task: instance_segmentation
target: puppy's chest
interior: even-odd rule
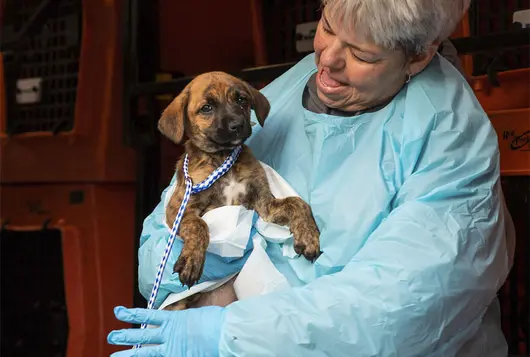
[[[249,192],[249,180],[247,179],[241,178],[231,173],[227,173],[219,182],[218,192],[220,200],[221,205],[240,205],[244,203]]]

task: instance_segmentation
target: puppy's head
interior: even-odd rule
[[[262,127],[269,112],[270,105],[267,99],[257,90],[245,82],[223,72],[209,72],[195,77],[164,111],[157,125],[161,133],[176,143],[181,143],[185,133],[192,143],[201,150],[209,153],[230,150],[243,143],[251,134],[251,109],[253,109],[259,122]]]

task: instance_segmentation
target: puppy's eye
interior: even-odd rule
[[[247,106],[248,104],[248,99],[246,97],[239,95],[236,100],[238,105],[243,106]]]
[[[211,105],[210,104],[206,104],[204,105],[200,108],[200,112],[205,113],[210,113],[213,109]]]

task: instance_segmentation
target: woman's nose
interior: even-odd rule
[[[344,49],[336,38],[331,40],[329,44],[324,49],[321,53],[320,58],[320,62],[322,66],[327,67],[333,70],[341,70],[345,68]]]

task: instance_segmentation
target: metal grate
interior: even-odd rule
[[[68,332],[68,320],[65,299],[61,232],[57,230],[30,231],[30,232],[6,230],[2,229],[0,233],[0,281],[2,294],[1,301],[1,334],[0,355],[12,357],[42,356],[59,357],[66,357],[66,352]]]
[[[7,47],[8,61],[5,65],[8,90],[14,91],[17,95],[9,97],[8,104],[7,129],[10,134],[47,131],[56,132],[72,130],[74,123],[74,111],[76,98],[78,67],[80,50],[81,14],[81,0],[53,0],[48,8],[40,26],[22,38],[22,42],[16,50],[10,51]],[[15,38],[45,1],[40,0],[7,0],[5,6],[4,42]]]
[[[320,17],[320,0],[264,0],[262,9],[269,63],[280,63],[297,61],[303,58],[307,53],[298,53],[296,50],[296,25],[301,23],[318,21]]]
[[[469,19],[471,36],[478,36],[509,31],[519,28],[521,25],[513,24],[513,16],[516,11],[530,9],[530,0],[473,0],[469,10]],[[529,48],[524,48],[510,49],[496,53],[477,54],[473,56],[473,60],[474,68],[473,75],[477,76],[487,74],[490,66],[497,72],[530,67],[529,52]]]
[[[530,354],[530,312],[529,308],[530,278],[530,226],[528,220],[530,212],[530,176],[525,176],[502,177],[502,184],[508,209],[513,219],[516,231],[516,247],[513,267],[507,280],[499,292],[499,299],[501,303],[502,315],[502,327],[508,343],[510,354],[526,355]]]

